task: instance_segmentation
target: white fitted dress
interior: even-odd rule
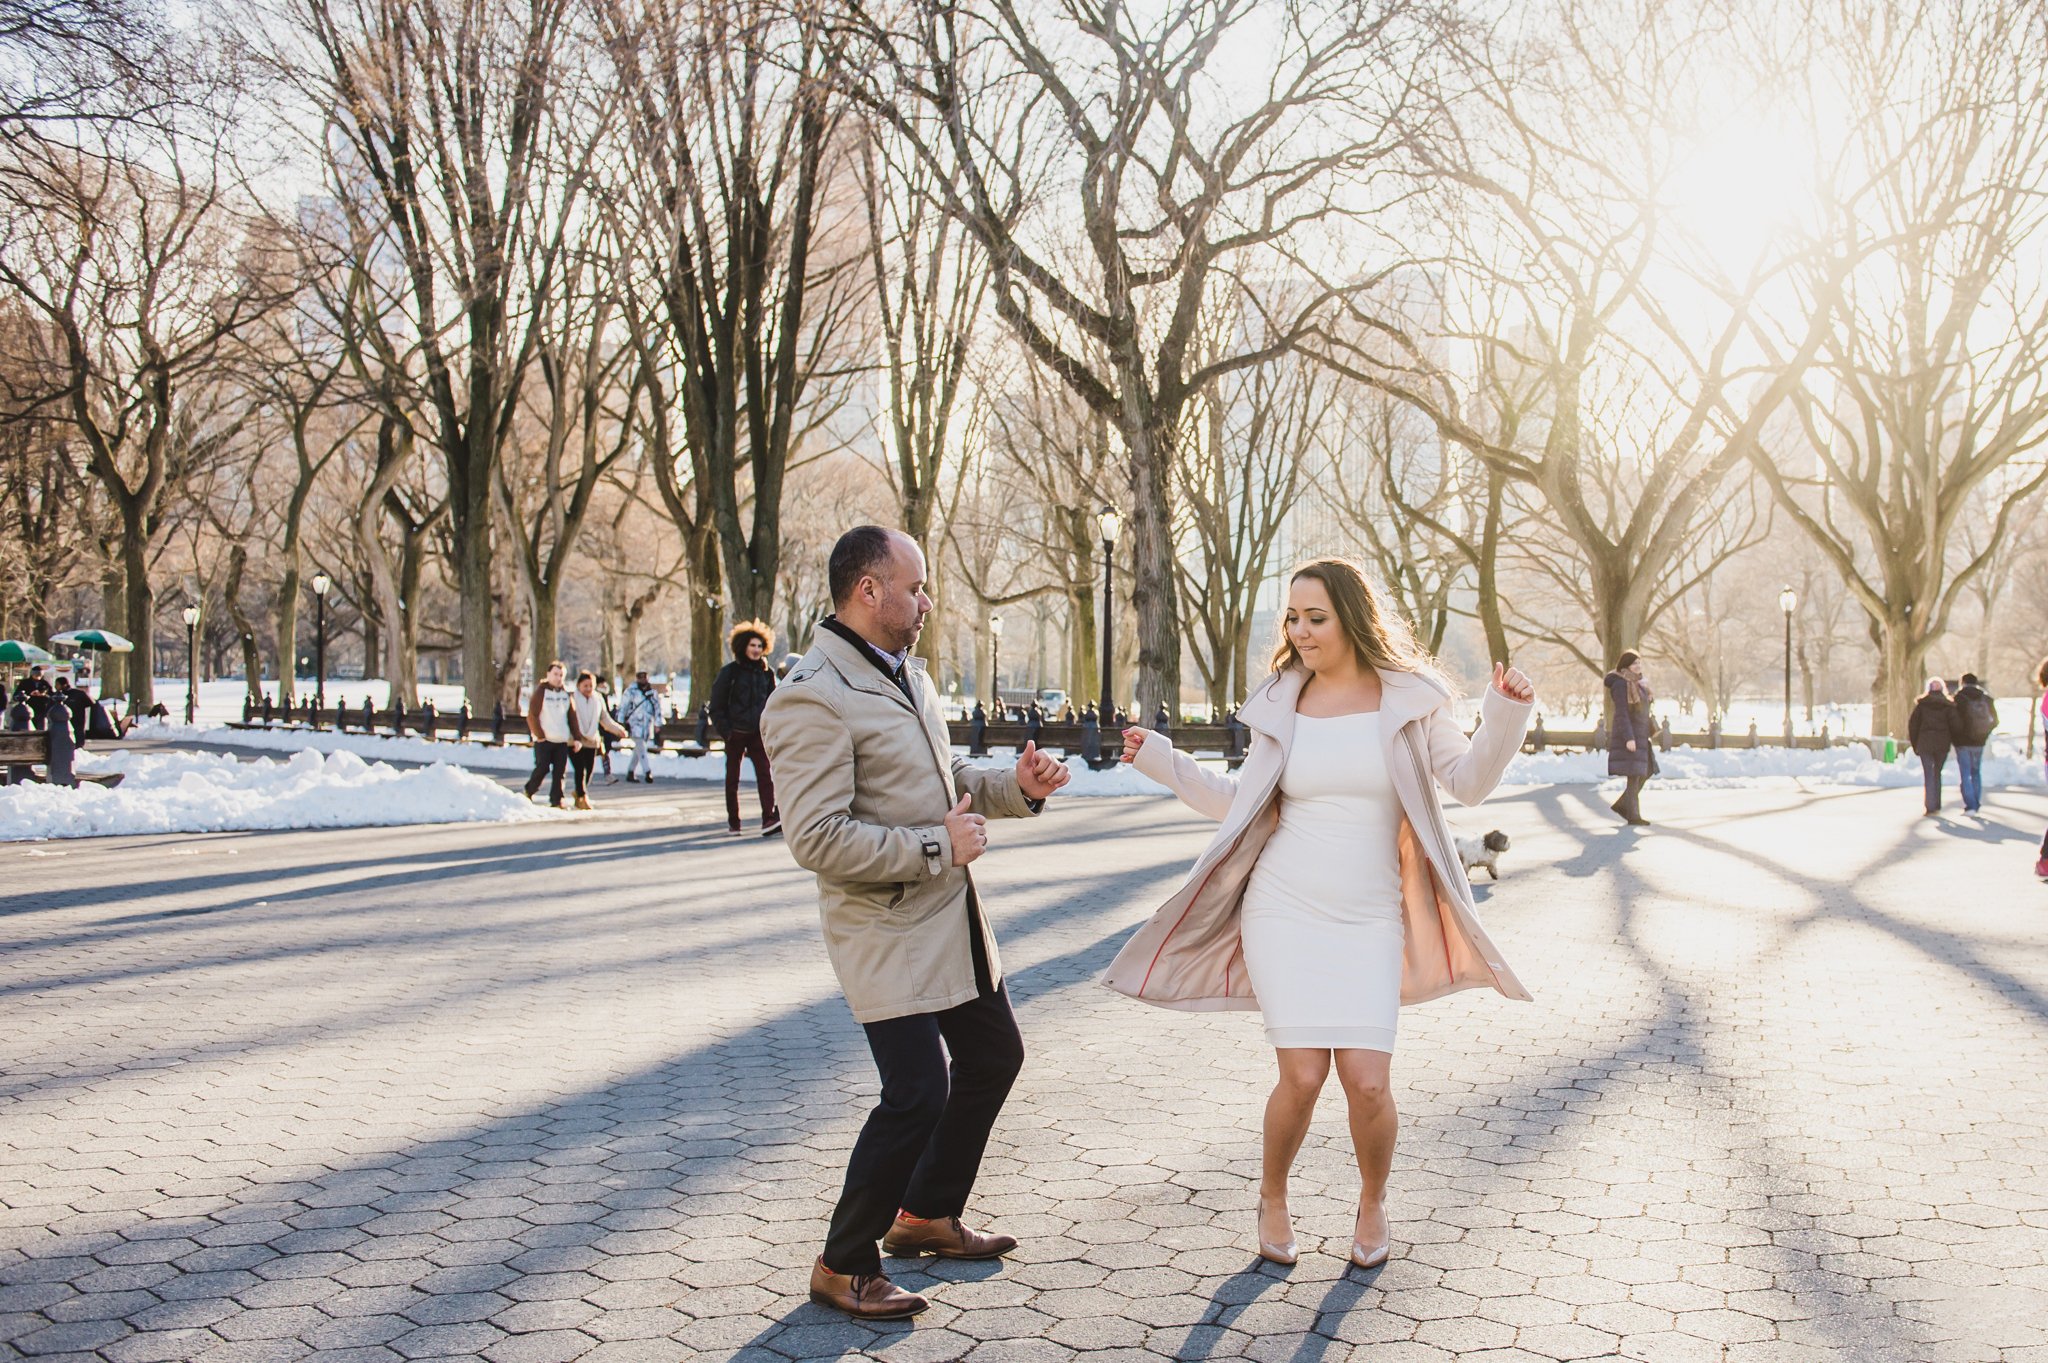
[[[1404,935],[1398,847],[1400,805],[1386,769],[1379,712],[1372,712],[1325,718],[1298,714],[1279,788],[1279,823],[1261,850],[1243,894],[1241,932],[1246,969],[1263,1014],[1267,1039],[1276,1048],[1354,1048],[1393,1052],[1397,1029]]]

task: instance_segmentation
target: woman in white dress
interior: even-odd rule
[[[1390,1254],[1385,1194],[1398,1128],[1388,1077],[1401,1004],[1483,984],[1517,999],[1528,996],[1483,933],[1436,796],[1438,782],[1466,804],[1485,798],[1520,744],[1534,695],[1527,676],[1496,665],[1476,738],[1469,742],[1450,716],[1450,690],[1436,666],[1356,564],[1323,558],[1296,570],[1271,677],[1238,712],[1255,736],[1237,780],[1199,767],[1153,730],[1126,729],[1124,758],[1224,825],[1186,884],[1122,950],[1104,982],[1141,1000],[1181,1009],[1258,1008],[1280,1072],[1266,1107],[1257,1236],[1261,1256],[1288,1265],[1298,1255],[1287,1202],[1288,1176],[1332,1067],[1344,1092],[1363,1185],[1349,1255],[1360,1268],[1378,1267]]]

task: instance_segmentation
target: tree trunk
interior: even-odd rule
[[[1498,555],[1506,478],[1504,473],[1489,465],[1487,469],[1488,484],[1485,517],[1481,536],[1476,574],[1479,616],[1485,635],[1490,662],[1506,665],[1512,660],[1498,592]]]
[[[1878,648],[1878,667],[1872,690],[1872,734],[1905,738],[1908,718],[1923,679],[1921,674],[1930,641],[1914,639],[1909,605],[1903,608],[1895,607],[1872,622],[1872,632]]]
[[[1069,648],[1070,665],[1068,687],[1070,700],[1078,711],[1086,698],[1093,697],[1099,688],[1099,635],[1096,621],[1097,599],[1091,584],[1070,588],[1068,595],[1070,609]]]
[[[247,548],[239,543],[231,547],[228,567],[223,589],[223,600],[238,636],[244,673],[245,694],[253,700],[261,700],[261,658],[252,623],[245,613],[240,600],[242,583],[247,561]]]
[[[712,684],[724,660],[724,644],[720,613],[714,610],[702,591],[692,591],[690,601],[691,625],[691,685],[684,713],[692,719],[709,698]]]
[[[298,655],[296,649],[297,612],[301,585],[300,569],[294,555],[287,563],[277,596],[275,631],[276,655],[280,663],[278,703],[288,708],[295,702],[298,671]]]
[[[146,714],[154,705],[154,649],[153,626],[154,593],[148,577],[148,538],[138,509],[133,516],[124,515],[123,559],[126,593],[126,634],[134,644],[133,652],[128,655],[128,679],[129,714]]]
[[[102,627],[124,635],[130,634],[124,576],[118,558],[109,561],[102,585]],[[126,690],[128,673],[127,655],[109,653],[99,658],[100,695],[109,696]]]
[[[1126,430],[1130,451],[1130,484],[1132,496],[1133,588],[1130,599],[1137,621],[1136,713],[1148,716],[1162,703],[1176,719],[1179,712],[1181,642],[1175,586],[1177,569],[1173,543],[1170,492],[1170,433],[1155,427]]]
[[[685,713],[692,717],[709,699],[711,685],[724,660],[724,641],[720,628],[721,615],[709,605],[719,590],[721,563],[717,537],[706,523],[694,532],[690,550],[692,565],[689,593],[691,629],[690,673],[691,687]]]
[[[532,653],[535,675],[540,677],[552,660],[559,656],[558,616],[559,583],[536,576],[529,592],[529,610],[532,632]]]
[[[457,545],[457,573],[461,604],[463,683],[474,712],[487,713],[500,696],[502,681],[498,674],[494,645],[496,628],[493,571],[490,460],[472,460],[472,471],[460,493],[462,504],[457,506],[454,526]],[[451,500],[458,494],[451,488]]]
[[[401,549],[397,588],[397,608],[393,622],[386,627],[387,680],[391,695],[409,707],[419,704],[418,606],[429,532],[428,525],[406,530]],[[479,707],[475,699],[471,699],[472,714],[488,714],[488,707]]]
[[[360,613],[363,647],[363,676],[365,680],[377,679],[385,676],[382,648],[382,630],[379,612],[364,608]],[[375,584],[367,584],[373,589]]]

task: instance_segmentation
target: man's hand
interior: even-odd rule
[[[969,812],[972,801],[971,794],[963,794],[944,820],[952,850],[952,865],[965,866],[978,858],[987,847],[986,819],[982,816]]]
[[[1533,701],[1535,693],[1532,681],[1519,669],[1495,663],[1491,685],[1506,697],[1517,702],[1526,703]]]
[[[1028,799],[1042,800],[1065,785],[1071,778],[1071,771],[1064,763],[1048,754],[1036,749],[1035,742],[1028,741],[1016,765],[1016,778],[1022,792]]]
[[[1122,731],[1124,747],[1119,761],[1125,764],[1133,763],[1136,756],[1144,745],[1146,730],[1141,727],[1133,726]]]
[[[1631,739],[1625,741],[1625,747],[1628,752],[1634,752],[1638,749],[1636,740]]]

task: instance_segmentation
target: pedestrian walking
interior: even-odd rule
[[[660,718],[660,698],[644,669],[636,673],[634,684],[626,688],[620,709],[620,718],[634,744],[634,753],[626,775],[627,783],[633,783],[636,773],[642,774],[646,783],[652,784],[651,749]]]
[[[592,775],[598,759],[604,750],[606,733],[624,737],[626,731],[610,713],[603,697],[598,693],[595,674],[587,669],[579,672],[574,693],[571,697],[571,713],[577,735],[571,744],[571,763],[575,777],[575,809],[587,811],[591,809],[588,793]]]
[[[581,739],[569,690],[565,684],[566,666],[560,659],[550,662],[541,682],[532,687],[525,719],[533,742],[534,768],[525,785],[525,793],[530,800],[546,779],[550,784],[549,805],[559,809],[563,806],[564,782],[572,745]]]
[[[1261,1257],[1291,1265],[1298,1255],[1287,1203],[1291,1170],[1332,1067],[1344,1092],[1362,1187],[1348,1251],[1352,1264],[1372,1270],[1392,1254],[1385,1192],[1399,1127],[1389,1077],[1400,1005],[1482,986],[1522,1001],[1530,997],[1485,934],[1442,813],[1439,785],[1468,806],[1490,794],[1520,746],[1535,694],[1524,674],[1497,664],[1481,705],[1484,722],[1469,740],[1454,720],[1451,686],[1390,602],[1349,559],[1317,559],[1292,577],[1271,675],[1237,711],[1254,739],[1236,778],[1197,764],[1160,731],[1126,727],[1122,759],[1222,826],[1179,890],[1124,945],[1104,977],[1108,987],[1146,1002],[1188,1011],[1260,1010],[1279,1074],[1266,1106],[1256,1237]]]
[[[613,771],[611,753],[613,744],[600,740],[597,761],[607,784],[617,784],[617,778]],[[613,702],[609,685],[604,682],[596,682],[595,687],[596,693],[603,707],[603,712],[617,724]],[[621,726],[616,732],[622,737],[624,731]]]
[[[1949,698],[1942,678],[1929,678],[1925,692],[1915,704],[1908,717],[1908,739],[1923,768],[1925,817],[1933,817],[1940,812],[1943,769],[1955,740],[1956,726],[1956,706]]]
[[[1974,673],[1964,673],[1954,697],[1954,742],[1962,800],[1967,814],[1980,812],[1983,798],[1982,765],[1986,744],[1999,725],[1995,704]]]
[[[780,832],[782,823],[778,809],[770,759],[760,732],[762,714],[778,680],[766,656],[773,643],[773,631],[763,622],[755,620],[738,623],[728,636],[732,660],[723,666],[713,681],[708,712],[725,745],[725,793],[729,835],[740,836],[743,832],[738,793],[742,760],[751,761],[762,813],[761,837],[772,837]]]
[[[1608,774],[1625,778],[1624,792],[1610,807],[1630,826],[1650,826],[1640,810],[1640,795],[1644,785],[1661,770],[1651,744],[1654,732],[1649,712],[1654,696],[1646,682],[1639,654],[1633,649],[1621,652],[1614,668],[1604,679],[1612,715],[1608,730]]]
[[[967,867],[987,848],[987,819],[1033,815],[1069,777],[1064,765],[1030,747],[1006,770],[949,754],[939,694],[920,660],[910,656],[930,609],[924,557],[915,541],[902,533],[866,525],[843,534],[829,555],[828,577],[835,613],[820,623],[811,648],[765,705],[762,733],[790,795],[789,850],[817,878],[827,952],[854,1016],[863,1028],[881,1080],[881,1098],[856,1139],[823,1249],[811,1269],[810,1298],[866,1320],[915,1315],[928,1299],[895,1286],[882,1271],[876,1242],[893,1255],[989,1260],[1015,1248],[1015,1238],[968,1228],[962,1221],[991,1130],[1023,1061],[1023,1049],[995,944]]]

